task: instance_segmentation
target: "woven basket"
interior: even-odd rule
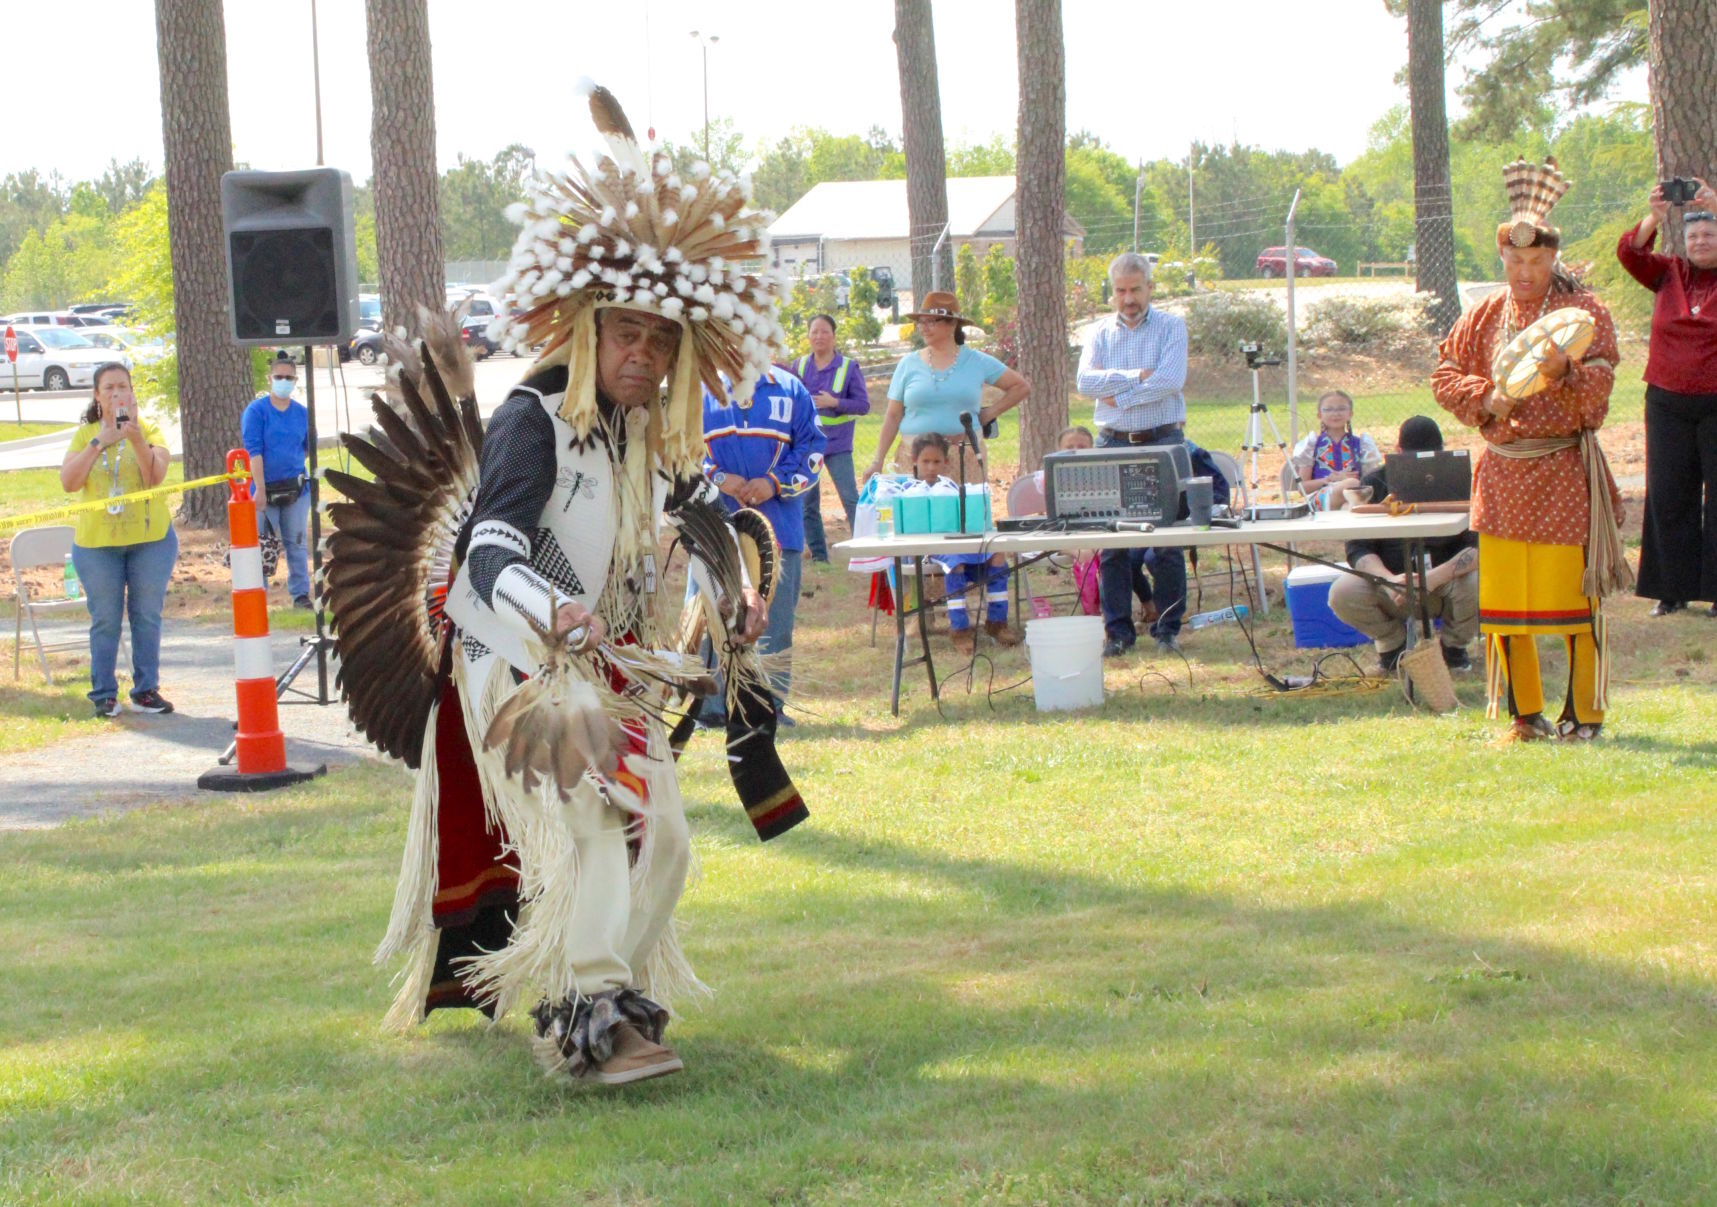
[[[1458,701],[1451,676],[1443,657],[1440,642],[1426,639],[1401,656],[1398,667],[1406,674],[1412,697],[1436,713],[1448,713],[1458,709]]]

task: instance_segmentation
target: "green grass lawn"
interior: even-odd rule
[[[371,764],[268,797],[205,797],[47,832],[0,834],[4,1041],[0,1041],[0,1200],[778,1203],[1693,1202],[1717,1183],[1717,961],[1712,946],[1717,704],[1706,619],[1648,622],[1634,601],[1618,608],[1612,724],[1597,746],[1494,749],[1476,675],[1461,680],[1463,712],[1441,720],[1414,714],[1391,689],[1261,695],[1234,625],[1186,637],[1194,669],[1136,658],[1108,666],[1109,703],[1098,713],[1039,717],[1026,687],[989,698],[952,683],[939,720],[916,670],[899,721],[886,714],[887,651],[867,646],[857,576],[808,568],[795,682],[804,710],[782,748],[814,816],[768,847],[756,843],[709,737],[695,739],[682,772],[701,868],[681,910],[690,958],[718,993],[671,1028],[687,1072],[616,1094],[570,1091],[536,1072],[520,1017],[494,1028],[444,1013],[406,1039],[377,1031],[392,989],[368,956],[384,928],[405,827],[410,784],[399,770]],[[1279,611],[1257,631],[1266,663],[1299,671]],[[1023,652],[1001,655],[996,687],[1025,675]]]
[[[26,422],[6,421],[3,416],[4,409],[3,400],[0,400],[0,443],[57,432],[67,431],[74,425],[66,422]]]

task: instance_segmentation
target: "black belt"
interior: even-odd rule
[[[1141,431],[1123,431],[1107,428],[1099,428],[1099,434],[1102,439],[1136,445],[1160,443],[1166,441],[1178,441],[1184,438],[1183,433],[1184,425],[1179,423],[1168,423],[1154,428]]]

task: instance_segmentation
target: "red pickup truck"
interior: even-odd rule
[[[1337,269],[1336,262],[1307,248],[1299,247],[1295,259],[1295,275],[1300,277],[1311,276],[1335,277]],[[1272,278],[1286,276],[1287,250],[1285,246],[1265,248],[1257,257],[1256,270],[1261,277]]]

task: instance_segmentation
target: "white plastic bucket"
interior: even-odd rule
[[[1102,659],[1104,632],[1102,619],[1093,615],[1028,620],[1025,639],[1031,665],[1036,706],[1040,712],[1098,707],[1104,702]]]

